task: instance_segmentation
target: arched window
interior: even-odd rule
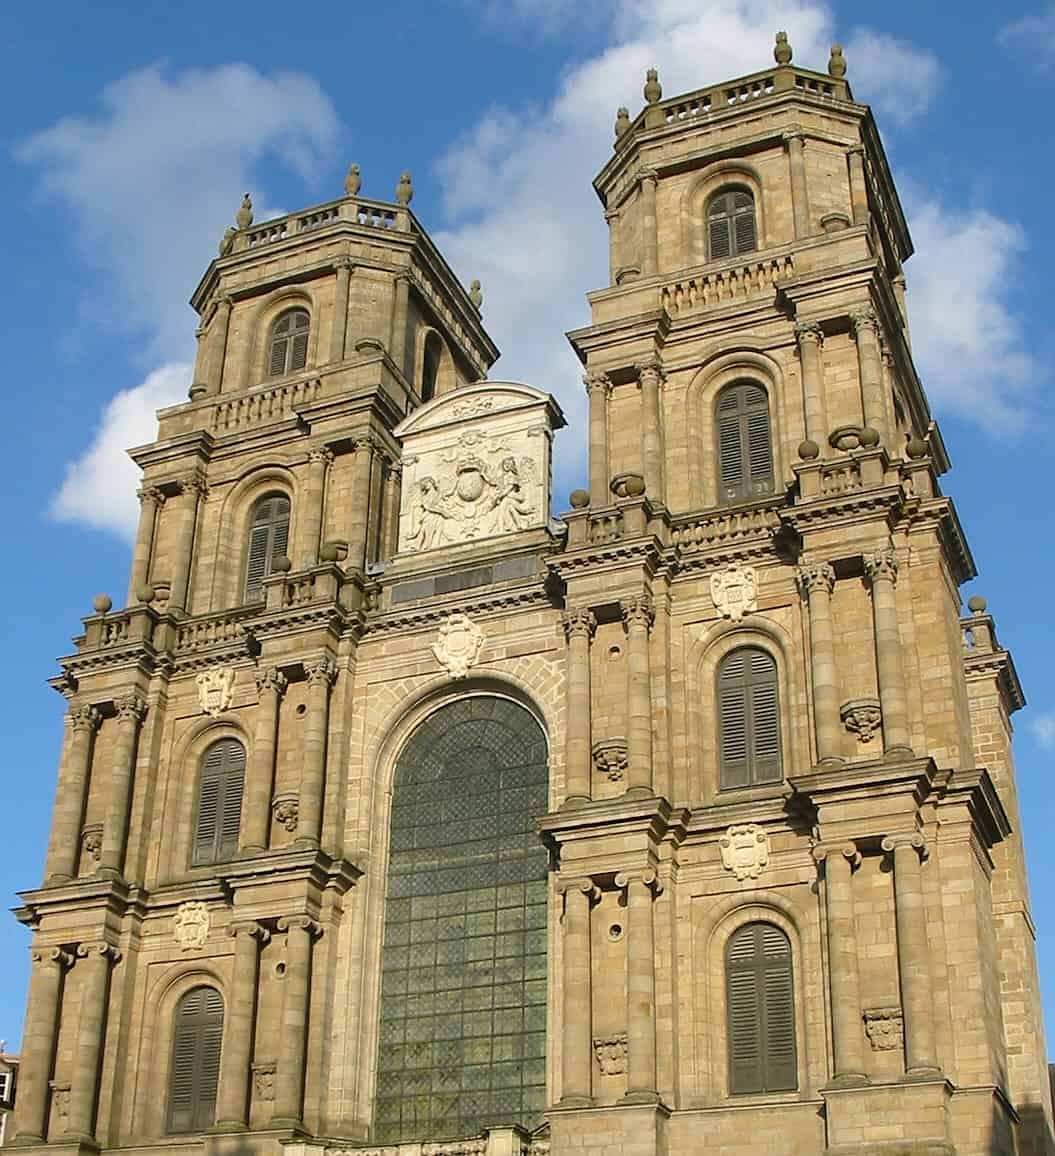
[[[375,1139],[384,1144],[426,1136],[441,1139],[475,1135],[497,1121],[532,1128],[541,1122],[545,1099],[547,932],[547,855],[535,832],[535,817],[547,811],[547,757],[544,733],[527,710],[499,696],[467,696],[435,712],[417,727],[397,761],[394,780],[382,968]]]
[[[755,921],[742,927],[730,938],[726,951],[726,975],[729,1051],[730,1093],[737,1094],[796,1090],[797,1086],[794,997],[791,945],[785,933],[774,924]]]
[[[203,1132],[214,1124],[215,1117],[224,1014],[222,996],[213,988],[201,985],[186,993],[176,1006],[169,1088],[168,1133]]]
[[[782,778],[782,768],[777,670],[773,658],[762,649],[745,647],[731,652],[720,663],[718,673],[718,701],[720,784],[723,790],[777,781]]]
[[[310,318],[308,312],[300,307],[283,312],[272,325],[268,355],[268,377],[275,377],[299,371],[305,367],[307,359]]]
[[[272,573],[275,559],[287,555],[290,511],[290,500],[283,494],[273,493],[263,497],[254,505],[250,527],[245,586],[245,602],[249,603],[261,599],[263,595],[263,580]]]
[[[435,396],[437,381],[442,353],[442,340],[436,332],[430,331],[427,335],[424,344],[421,389],[421,395],[422,401],[429,401]]]
[[[719,483],[722,500],[727,501],[773,492],[774,476],[768,396],[763,388],[751,382],[738,382],[723,389],[717,398],[716,415]]]
[[[199,781],[198,801],[192,859],[193,866],[228,861],[233,858],[238,848],[241,809],[246,762],[245,749],[236,739],[221,739],[208,747],[202,760]]]
[[[720,192],[710,199],[707,211],[709,260],[717,260],[757,250],[754,198],[750,192],[740,187]]]

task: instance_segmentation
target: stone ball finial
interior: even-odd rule
[[[628,497],[639,497],[645,494],[646,487],[644,479],[641,475],[631,474],[626,478],[625,485],[625,492]]]
[[[100,593],[95,596],[92,603],[93,609],[97,614],[104,615],[108,613],[112,607],[112,600],[106,593]]]
[[[968,599],[968,608],[974,614],[980,615],[985,613],[987,609],[987,602],[985,598],[979,595],[974,595]]]
[[[629,131],[630,127],[630,120],[628,108],[622,106],[617,109],[615,125],[614,127],[615,137],[617,141]]]
[[[828,72],[830,76],[837,79],[841,79],[845,77],[847,69],[846,62],[841,44],[836,43],[832,43],[828,67]]]
[[[483,298],[480,279],[473,279],[470,284],[469,293],[469,298],[471,303],[478,312],[482,310]]]
[[[287,573],[291,570],[292,566],[291,560],[286,555],[279,555],[273,559],[272,566],[272,571],[278,573]]]
[[[405,208],[409,205],[413,197],[413,186],[411,173],[405,170],[400,176],[396,191],[396,199],[398,204]]]
[[[145,583],[137,587],[135,594],[138,602],[142,604],[149,604],[154,600],[156,592],[154,586],[148,583]]]
[[[344,180],[344,188],[346,196],[353,197],[358,195],[361,187],[361,175],[360,166],[357,162],[350,165]]]
[[[232,249],[237,231],[234,227],[228,226],[225,230],[218,247],[218,254],[222,257],[228,255]]]
[[[644,86],[643,93],[646,102],[650,104],[656,104],[662,97],[662,88],[658,79],[658,70],[655,68],[648,68],[646,75],[646,82]]]
[[[869,448],[873,448],[879,444],[880,440],[880,435],[878,431],[872,427],[866,426],[859,431],[859,443],[862,447]]]
[[[584,489],[575,489],[570,494],[569,498],[571,505],[574,509],[583,509],[589,506],[590,502],[590,495],[588,491]]]
[[[252,225],[254,219],[252,203],[250,195],[247,191],[243,197],[241,204],[236,215],[236,224],[239,229],[245,229]]]
[[[925,441],[919,437],[913,436],[908,441],[906,445],[906,452],[909,458],[915,460],[919,460],[926,456],[927,452],[927,446]]]
[[[774,52],[774,58],[778,65],[787,65],[791,63],[793,55],[792,47],[789,41],[786,31],[778,31],[776,34]]]
[[[819,455],[820,449],[817,443],[810,439],[806,439],[799,444],[797,453],[800,459],[806,461],[814,461]]]

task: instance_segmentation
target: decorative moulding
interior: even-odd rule
[[[767,833],[763,828],[755,824],[731,825],[719,839],[723,867],[733,873],[738,881],[757,878],[768,864],[770,856],[770,846]]]
[[[624,1074],[627,1070],[627,1058],[628,1038],[626,1033],[617,1033],[605,1036],[594,1037],[593,1042],[594,1050],[597,1061],[602,1073],[609,1076]]]
[[[840,716],[847,730],[857,735],[859,741],[866,744],[871,742],[881,725],[882,718],[880,701],[875,698],[866,697],[858,699],[849,700],[840,707]]]
[[[236,674],[234,668],[226,667],[202,671],[196,677],[200,704],[203,712],[215,717],[227,710],[231,702]]]
[[[274,1061],[267,1062],[253,1063],[252,1068],[255,1095],[264,1101],[274,1101],[276,1065]]]
[[[710,584],[712,599],[716,608],[722,616],[738,623],[746,614],[757,610],[757,584],[756,573],[754,567],[731,564],[723,570],[711,575]]]
[[[464,614],[457,613],[448,616],[440,625],[437,640],[431,648],[437,660],[448,672],[453,679],[466,678],[471,667],[476,663],[485,640],[484,632]]]
[[[272,807],[274,820],[291,833],[296,832],[299,814],[299,800],[296,792],[285,792],[273,798]]]
[[[863,1009],[863,1015],[866,1033],[873,1049],[877,1051],[885,1051],[900,1050],[903,1042],[903,1023],[901,1007],[894,1005]]]
[[[627,742],[625,738],[619,737],[597,741],[593,746],[592,755],[596,770],[615,783],[624,779],[628,764]]]
[[[88,824],[82,829],[81,840],[83,853],[98,863],[101,857],[103,827],[101,823]]]
[[[200,949],[205,945],[210,927],[210,916],[206,904],[201,901],[186,901],[178,907],[173,919],[173,936],[184,950]]]

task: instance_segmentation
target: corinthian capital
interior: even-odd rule
[[[818,562],[800,566],[797,571],[798,582],[803,593],[808,598],[813,592],[822,592],[830,596],[833,590],[835,581],[835,570],[829,562]]]
[[[310,685],[319,685],[332,686],[337,676],[337,669],[336,664],[330,656],[323,656],[303,663],[307,680]]]
[[[650,627],[654,619],[654,607],[651,597],[645,593],[620,600],[620,608],[624,624],[626,628],[643,626],[646,630]]]
[[[865,557],[864,562],[865,572],[870,582],[874,584],[877,580],[896,581],[898,565],[895,551],[891,548],[885,548]]]
[[[73,730],[94,732],[99,727],[101,716],[96,707],[89,705],[71,706],[68,715]]]
[[[288,682],[286,676],[277,668],[272,667],[260,672],[255,679],[258,691],[261,698],[266,694],[272,694],[278,698],[285,692]]]
[[[823,343],[823,329],[818,321],[798,321],[795,325],[795,334],[800,347],[812,344],[819,346]]]
[[[646,182],[656,184],[659,179],[659,174],[657,170],[648,166],[644,166],[638,170],[637,178],[642,185]]]
[[[180,496],[194,500],[207,495],[207,485],[203,474],[197,471],[175,479],[174,484]]]
[[[115,700],[114,705],[118,721],[124,723],[140,723],[145,717],[148,710],[146,700],[137,692],[133,691],[127,695]]]
[[[592,611],[586,608],[570,608],[562,613],[562,622],[566,637],[569,641],[572,637],[584,637],[588,639],[592,637],[596,628],[596,618]]]
[[[309,450],[308,455],[308,461],[312,464],[321,464],[327,467],[334,459],[334,454],[328,447],[322,446]]]
[[[875,312],[870,308],[866,307],[852,313],[850,319],[852,324],[855,337],[859,336],[862,331],[870,331],[875,334],[878,330],[878,322]]]
[[[592,396],[596,391],[606,395],[611,392],[612,384],[610,377],[606,372],[594,369],[583,375],[583,380],[587,394]]]
[[[635,367],[641,384],[659,385],[665,380],[666,374],[659,357],[653,354],[642,359]]]
[[[137,497],[142,505],[152,504],[157,507],[163,506],[165,500],[165,496],[161,488],[156,485],[146,485],[137,490]]]

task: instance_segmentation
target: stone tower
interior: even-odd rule
[[[949,463],[912,362],[902,272],[912,246],[870,111],[853,100],[837,46],[826,75],[794,67],[782,33],[771,70],[667,101],[650,71],[641,114],[618,111],[614,153],[594,183],[610,224],[611,284],[591,295],[592,325],[571,334],[589,390],[589,483],[559,522],[550,516],[551,441],[564,420],[553,398],[532,386],[483,378],[497,352],[480,325],[480,286],[460,287],[410,211],[411,176],[401,176],[393,205],[364,199],[354,165],[341,200],[255,227],[248,197],[192,301],[203,322],[191,401],[161,412],[158,441],[132,452],[145,477],[127,607],[100,598],[55,684],[71,701],[45,880],[18,912],[35,933],[15,1140],[38,1148],[309,1156],[537,1156],[566,1153],[1040,1156],[1054,1150],[1036,967],[1010,748],[1010,714],[1023,703],[1013,664],[979,598],[961,619],[958,589],[975,568],[940,477]]]

